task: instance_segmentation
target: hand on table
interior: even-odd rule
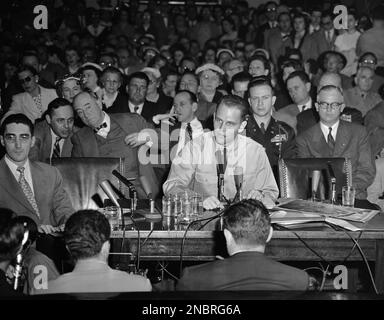
[[[218,208],[223,208],[223,206],[219,200],[215,196],[211,196],[207,198],[203,201],[203,206],[205,210],[212,210]]]

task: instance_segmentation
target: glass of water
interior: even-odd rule
[[[350,186],[343,186],[342,191],[342,205],[345,206],[350,207],[354,207],[355,197],[355,188]]]

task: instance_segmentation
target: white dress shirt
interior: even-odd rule
[[[141,115],[143,109],[144,103],[143,103],[139,105],[137,105],[137,106],[133,104],[129,101],[128,103],[130,111],[130,112],[139,114]],[[135,107],[138,107],[138,109],[135,113],[134,109],[135,111]]]
[[[31,173],[29,160],[28,158],[23,167],[25,168],[24,172],[24,176],[30,187],[34,195],[34,193],[33,182]],[[20,174],[20,172],[16,170],[19,166],[17,165],[8,158],[8,156],[5,156],[5,161],[10,170],[15,178],[17,182],[19,182]]]
[[[312,108],[312,100],[310,97],[308,101],[307,102],[307,103],[299,105],[298,104],[299,111],[300,113],[307,110]],[[304,110],[303,111],[303,106],[305,106]]]
[[[320,121],[320,125],[321,129],[326,141],[328,142],[329,126],[326,125]],[[332,127],[332,129],[331,134],[334,139],[334,141],[336,141],[336,137],[338,128],[340,121],[337,121]]]

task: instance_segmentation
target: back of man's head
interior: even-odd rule
[[[242,247],[265,247],[265,245],[269,239],[271,227],[271,221],[267,208],[259,201],[251,199],[247,199],[233,205],[226,210],[223,216],[223,227],[230,232],[236,245]]]
[[[16,257],[17,254],[21,247],[22,242],[24,234],[24,229],[23,224],[17,221],[13,217],[13,212],[7,209],[0,208],[0,263],[9,262]]]
[[[71,216],[66,223],[64,233],[64,237],[66,245],[72,257],[76,260],[97,257],[100,253],[105,242],[109,241],[111,230],[110,225],[106,217],[101,213],[95,210],[80,210]]]

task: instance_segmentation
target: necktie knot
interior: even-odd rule
[[[102,128],[106,128],[107,127],[107,123],[105,122],[103,122],[99,127],[95,128],[95,131],[98,131],[102,129]]]
[[[265,129],[265,124],[262,122],[260,125],[260,129],[263,135],[264,133],[265,135],[266,130]]]
[[[21,166],[17,168],[17,171],[20,172],[21,175],[23,175],[25,170],[25,167]]]
[[[192,128],[190,123],[187,123],[186,130],[188,134],[189,139],[192,140]]]
[[[134,113],[137,113],[139,109],[139,107],[138,106],[134,106]]]

